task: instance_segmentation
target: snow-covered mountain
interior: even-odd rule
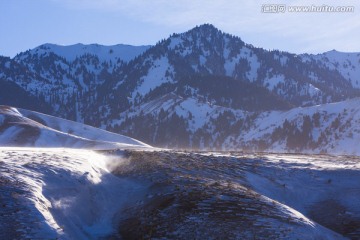
[[[360,53],[349,53],[339,52],[335,50],[331,50],[322,54],[313,55],[305,54],[301,56],[304,62],[309,62],[313,61],[326,67],[337,71],[347,80],[351,83],[354,88],[360,88],[360,66],[359,68],[360,60]]]
[[[99,152],[75,149],[19,148],[0,147],[0,230],[0,239],[210,239],[314,239],[335,240],[352,238],[357,240],[360,236],[359,187],[360,168],[358,157],[343,157],[269,154],[265,155],[205,154],[158,151],[115,151]]]
[[[0,81],[22,89],[29,99],[42,103],[35,106],[24,106],[28,101],[7,101],[6,104],[38,111],[124,134],[157,146],[174,147],[220,149],[239,148],[273,150],[327,152],[339,152],[341,147],[340,140],[354,142],[358,135],[342,135],[341,139],[333,131],[319,139],[315,132],[311,141],[308,139],[305,146],[299,147],[286,142],[293,136],[297,137],[297,133],[294,129],[283,132],[270,140],[265,136],[276,130],[278,135],[284,121],[284,114],[289,111],[300,112],[295,116],[308,115],[305,111],[313,111],[317,105],[332,106],[327,104],[344,101],[343,108],[336,114],[342,114],[349,99],[357,99],[360,95],[358,80],[360,66],[358,53],[342,53],[333,51],[318,55],[303,54],[299,55],[275,50],[270,51],[245,43],[238,37],[224,33],[209,24],[203,24],[184,33],[174,34],[153,46],[135,47],[120,45],[108,47],[97,45],[75,45],[66,47],[47,44],[17,55],[14,59],[0,57]],[[268,132],[261,131],[259,122],[272,121],[276,119],[275,128],[267,127]],[[288,119],[297,129],[302,132],[302,119]],[[320,113],[320,119],[328,124],[326,111]],[[15,90],[9,88],[8,95],[15,95]],[[348,148],[342,152],[349,153],[357,152]],[[352,119],[354,131],[357,119]],[[339,124],[347,126],[345,121]]]
[[[239,38],[223,33],[211,25],[203,25],[181,34],[175,34],[150,49],[133,62],[131,68],[122,70],[120,77],[121,82],[116,82],[115,87],[120,90],[126,88],[131,92],[130,96],[139,102],[157,88],[166,87],[169,92],[189,78],[196,83],[198,76],[204,77],[227,77],[239,81],[247,82],[267,90],[285,101],[297,106],[311,105],[335,101],[344,100],[359,93],[339,72],[326,66],[311,62],[303,61],[301,55],[297,55],[278,51],[268,51],[245,43]],[[187,86],[186,91],[193,93],[199,91],[199,87]],[[208,95],[212,92],[208,91],[202,94],[211,100],[220,101]],[[221,81],[231,89],[231,85],[225,83],[227,81]],[[227,97],[224,92],[220,97]]]
[[[96,44],[91,44],[87,45],[78,43],[73,45],[65,46],[53,44],[44,44],[40,46],[23,53],[18,54],[16,57],[17,60],[21,60],[25,59],[29,56],[37,55],[43,57],[52,53],[61,57],[65,59],[70,62],[85,55],[91,55],[96,56],[101,62],[108,61],[117,62],[118,60],[128,62],[140,55],[152,46],[136,46],[120,44],[115,45],[111,46],[107,46]]]
[[[131,138],[122,135],[116,134],[79,123],[31,111],[4,106],[0,106],[0,146],[21,146],[44,147],[61,147],[74,148],[97,149],[139,148],[150,148],[150,146]]]
[[[122,113],[117,120],[113,120],[111,124],[113,132],[122,130],[126,134],[131,134],[136,138],[143,138],[147,142],[152,142],[156,145],[194,149],[213,150],[219,149],[224,150],[240,149],[248,151],[297,152],[360,155],[359,145],[360,141],[360,98],[338,102],[307,107],[299,107],[288,110],[266,111],[250,111],[238,110],[200,101],[194,98],[180,98],[173,94],[136,107]]]

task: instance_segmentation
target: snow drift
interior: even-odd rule
[[[99,149],[134,148],[149,148],[150,146],[134,139],[121,135],[98,129],[90,126],[75,122],[31,111],[4,106],[0,106],[0,145],[5,146],[17,146],[40,147],[61,147],[76,148]]]

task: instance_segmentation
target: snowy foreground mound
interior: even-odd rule
[[[86,125],[79,123],[27,110],[19,109],[0,105],[0,146],[32,146],[39,147],[63,147],[78,148],[97,149],[132,148],[149,148],[150,146],[139,141],[122,135],[116,134]]]
[[[225,155],[214,155],[199,153],[189,153],[129,150],[123,151],[96,151],[70,149],[0,148],[0,239],[148,239],[342,239],[360,237],[360,163],[359,158],[300,155],[242,155],[234,153]]]

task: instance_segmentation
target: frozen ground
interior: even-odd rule
[[[122,239],[258,239],[342,239],[346,237],[356,239],[360,237],[360,208],[358,199],[360,198],[360,158],[350,157],[269,154],[265,155],[246,155],[238,153],[219,154],[160,151],[121,150],[99,151],[71,149],[17,148],[0,148],[0,239]]]

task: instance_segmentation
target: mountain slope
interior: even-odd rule
[[[357,199],[359,198],[359,167],[357,158],[343,158],[340,164],[337,158],[326,156],[282,155],[242,156],[233,155],[184,153],[161,151],[105,151],[105,155],[86,150],[26,148],[4,148],[0,149],[0,169],[3,174],[0,177],[0,223],[1,229],[0,238],[13,239],[31,238],[90,239],[117,238],[122,239],[156,238],[161,239],[202,239],[206,238],[225,239],[331,239],[347,239],[338,233],[355,238],[359,237],[359,208]],[[325,215],[322,224],[326,224],[327,228],[310,218],[311,213],[321,216]],[[319,204],[332,200],[332,208],[319,209]],[[312,197],[304,200],[296,198],[303,193]],[[330,219],[337,219],[335,223],[325,222]]]
[[[134,148],[148,148],[150,146],[134,139],[102,130],[82,124],[54,117],[27,110],[17,109],[5,106],[0,106],[0,144],[3,146],[23,146],[46,147],[63,147],[78,148],[101,149]]]
[[[11,104],[16,107],[21,107],[19,106],[29,109],[45,112],[49,112],[51,111],[51,107],[43,101],[35,96],[27,92],[16,84],[10,81],[4,80],[0,78],[0,103],[3,104],[7,105]]]
[[[259,112],[236,110],[198,100],[194,98],[180,98],[172,94],[139,106],[119,115],[118,119],[111,122],[111,129],[116,132],[120,131],[124,134],[152,143],[158,146],[178,148],[204,149],[217,150],[215,149],[227,150],[240,149],[250,151],[295,152],[322,153],[360,155],[358,147],[360,140],[360,131],[359,127],[360,117],[360,98],[340,102],[308,107],[301,107],[283,111],[269,111]]]
[[[341,74],[334,70],[315,63],[302,61],[300,56],[284,52],[274,51],[269,51],[246,44],[239,38],[223,33],[211,25],[203,25],[181,34],[176,34],[152,47],[120,72],[121,82],[117,82],[111,87],[119,90],[115,91],[114,97],[121,95],[124,88],[136,103],[142,102],[146,95],[165,84],[176,86],[184,79],[198,75],[206,77],[222,77],[226,76],[236,80],[248,82],[254,85],[265,87],[280,98],[296,106],[312,105],[334,101],[344,100],[359,93]]]
[[[297,108],[284,112],[278,112],[262,113],[255,119],[253,124],[250,129],[239,136],[238,142],[244,141],[244,145],[250,149],[265,149],[273,151],[287,152],[303,152],[360,155],[358,147],[360,142],[360,131],[359,127],[360,117],[359,98],[349,100],[345,101],[303,108]]]
[[[351,83],[354,88],[360,88],[360,69],[359,65],[360,63],[360,53],[348,53],[340,52],[333,50],[323,53],[324,54],[312,55],[306,54],[302,55],[302,59],[306,62],[313,61],[317,62],[326,67],[330,69],[333,69],[337,71],[347,80]]]

